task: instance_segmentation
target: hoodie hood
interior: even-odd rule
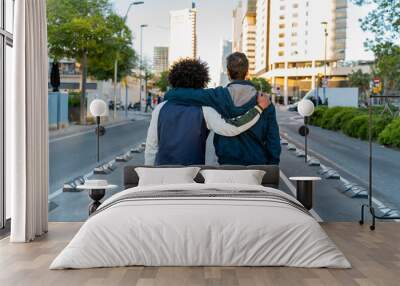
[[[255,87],[253,86],[251,82],[247,81],[234,81],[228,85],[227,88],[232,98],[233,102],[236,107],[239,107],[245,105],[257,95],[257,91]]]

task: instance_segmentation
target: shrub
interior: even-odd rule
[[[328,108],[324,114],[320,122],[320,127],[324,128],[329,129],[330,122],[336,113],[337,113],[342,110],[343,107],[335,107],[331,108]]]
[[[76,92],[69,92],[68,97],[68,105],[71,107],[79,107],[80,105],[80,93]]]
[[[342,128],[343,133],[351,137],[359,138],[359,134],[361,134],[365,131],[361,132],[360,131],[366,126],[368,132],[368,115],[359,115],[354,117],[349,121],[344,124]]]
[[[326,106],[321,106],[316,108],[312,116],[310,117],[309,122],[311,125],[320,126],[320,122],[324,114],[328,109]]]
[[[347,122],[356,116],[360,114],[360,113],[357,108],[347,107],[342,107],[337,113],[333,115],[329,122],[327,124],[327,128],[333,130],[340,130],[346,122]]]
[[[394,146],[399,148],[400,146],[400,118],[395,118],[397,119],[392,120],[392,122],[386,126],[386,127],[379,135],[378,139],[381,144]]]

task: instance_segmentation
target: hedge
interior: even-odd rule
[[[337,131],[341,131],[348,136],[364,140],[368,140],[369,132],[368,134],[369,118],[367,109],[347,107],[335,107],[331,108],[323,107],[317,107],[314,113],[310,119],[310,124],[324,128]],[[400,119],[393,120],[393,118],[389,116],[380,114],[379,109],[374,109],[372,129],[372,136],[373,140],[379,140],[380,143],[397,147],[400,147]]]
[[[400,118],[396,118],[389,124],[386,127],[379,135],[378,139],[381,144],[393,146],[399,148],[400,148]]]

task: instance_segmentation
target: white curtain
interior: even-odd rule
[[[6,186],[11,192],[11,233],[10,242],[28,242],[48,231],[48,224],[48,101],[48,66],[47,41],[46,0],[15,0],[14,47],[13,94],[6,99]]]

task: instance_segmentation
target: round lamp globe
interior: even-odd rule
[[[304,117],[308,117],[312,115],[313,114],[315,109],[314,105],[312,101],[307,99],[302,99],[298,104],[298,112],[300,115]]]
[[[90,107],[90,111],[93,116],[97,117],[106,116],[107,114],[107,106],[104,100],[99,99],[95,99],[91,102]]]

